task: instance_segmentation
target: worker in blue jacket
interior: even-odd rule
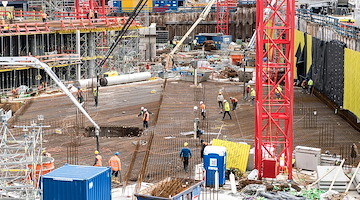
[[[187,141],[186,143],[185,141],[184,146],[181,150],[180,154],[180,158],[182,159],[184,167],[185,172],[189,171],[188,170],[189,159],[190,159],[192,155],[191,150],[187,147],[188,145]]]

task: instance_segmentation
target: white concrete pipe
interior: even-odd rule
[[[79,87],[81,88],[85,88],[96,87],[96,83],[97,81],[96,76],[95,78],[87,79],[81,79],[78,81],[77,82]]]
[[[107,86],[120,84],[147,80],[151,78],[151,73],[149,72],[142,72],[140,73],[128,74],[116,76],[108,77],[104,77],[100,79],[100,85],[103,86]]]

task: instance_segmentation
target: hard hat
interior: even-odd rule
[[[249,85],[247,85],[247,87],[252,87]]]
[[[114,156],[115,155],[119,155],[119,152],[115,152]]]
[[[99,154],[99,151],[95,151],[94,154]]]
[[[93,91],[96,91],[98,89],[94,88]]]
[[[203,104],[203,101],[200,101],[200,104]]]
[[[142,110],[146,112],[148,110],[145,108]]]
[[[233,97],[230,97],[231,100]]]
[[[251,88],[251,90],[254,90],[254,88]]]
[[[144,110],[144,107],[141,107],[141,110]]]
[[[189,145],[188,144],[186,141],[184,144],[185,147]]]
[[[225,102],[227,102],[227,100],[222,101]]]
[[[221,95],[223,93],[220,92],[217,94]]]

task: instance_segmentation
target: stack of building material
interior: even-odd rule
[[[317,166],[320,164],[320,158],[321,150],[320,148],[316,148],[301,146],[296,146],[295,149],[295,157],[296,163],[295,163],[297,168],[308,170],[312,170],[315,171]]]
[[[353,183],[356,187],[357,186],[360,184],[360,172],[359,170],[355,176]],[[356,169],[357,168],[352,168],[352,174],[355,173]],[[358,191],[356,192],[360,193],[360,187],[355,189]]]
[[[335,179],[334,186],[333,184],[332,190],[338,191],[339,192],[343,192],[345,191],[347,186],[350,181],[348,177],[345,174],[343,170],[340,166],[317,166],[317,173],[319,178],[324,177],[319,181],[318,185],[320,190],[329,190],[330,186],[331,185],[333,180]],[[338,175],[337,172],[338,170],[340,170],[339,171]],[[336,177],[336,173],[338,177]],[[331,171],[331,172],[328,171],[332,170]]]
[[[341,161],[340,155],[335,155],[321,154],[321,158],[320,165],[325,166],[335,166],[336,163],[340,163]]]

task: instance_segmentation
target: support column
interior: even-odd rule
[[[12,37],[10,34],[9,41],[9,55],[10,57],[13,56],[13,44]]]
[[[80,37],[80,32],[78,29],[76,32],[76,54],[80,55],[78,56],[81,57],[80,46],[81,48]],[[76,80],[78,80],[79,81],[81,77],[81,64],[79,64],[81,63],[77,64],[76,69]]]
[[[360,25],[360,0],[354,0],[355,5],[354,12],[354,16],[355,24],[358,28]]]
[[[29,39],[28,35],[25,35],[26,45],[25,49],[26,47],[26,56],[28,56],[29,52]]]
[[[95,65],[95,46],[94,41],[95,43],[95,33],[91,32],[89,33],[88,34],[88,55],[90,58],[88,62],[89,62],[89,66],[88,71],[89,78],[94,77],[95,75],[96,66]]]
[[[18,46],[17,51],[17,56],[21,56],[21,35],[18,35],[17,42],[18,40],[18,43],[17,48]]]
[[[61,54],[65,52],[63,52],[64,46],[64,35],[62,34],[60,34],[60,52],[57,53],[61,53]]]

